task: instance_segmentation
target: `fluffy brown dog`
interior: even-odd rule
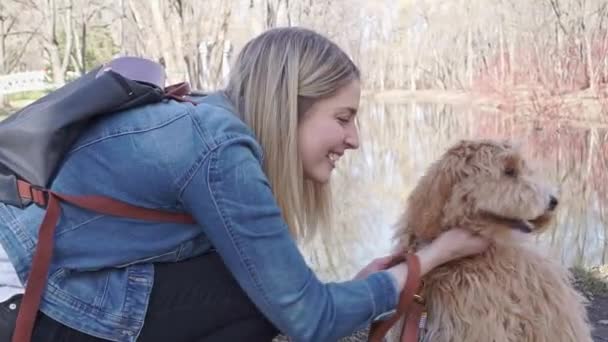
[[[489,250],[481,255],[451,262],[435,269],[425,276],[421,294],[427,299],[426,307],[429,317],[423,341],[485,342],[489,341],[502,342],[584,342],[592,340],[585,307],[586,301],[571,285],[570,276],[567,269],[557,261],[545,256],[532,245],[525,242],[534,234],[543,231],[552,217],[558,203],[556,196],[531,170],[517,148],[507,142],[481,141],[462,141],[448,150],[426,173],[408,198],[406,211],[397,227],[396,237],[399,250],[414,251],[435,238],[443,231],[452,227],[468,228],[487,236],[494,241]]]

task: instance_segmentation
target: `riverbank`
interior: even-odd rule
[[[583,121],[587,123],[594,123],[604,126],[608,126],[608,85],[603,85],[594,90],[587,89],[568,93],[554,94],[543,88],[523,87],[515,88],[507,92],[500,93],[492,92],[449,90],[441,90],[437,89],[412,91],[401,89],[378,91],[364,90],[361,95],[365,100],[377,101],[387,103],[401,103],[414,101],[424,103],[448,104],[457,107],[474,107],[482,110],[540,118],[558,119],[570,121]]]
[[[608,342],[608,265],[595,267],[588,270],[574,269],[573,271],[575,282],[575,286],[589,299],[590,303],[588,309],[590,322],[594,325],[595,329],[594,334],[594,342]]]

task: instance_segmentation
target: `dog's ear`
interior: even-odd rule
[[[429,240],[434,238],[439,235],[442,229],[441,224],[442,213],[447,201],[450,197],[454,181],[454,175],[451,174],[451,170],[446,168],[446,160],[442,159],[432,165],[424,176],[420,180],[408,198],[405,223],[408,229],[412,232],[415,237],[425,240]]]
[[[402,249],[408,247],[411,243],[412,239],[429,241],[438,236],[442,231],[442,220],[444,208],[452,193],[452,189],[465,169],[469,158],[472,153],[471,148],[465,142],[461,142],[447,151],[440,159],[431,165],[427,171],[420,179],[408,198],[405,211],[399,221],[395,238],[398,243],[398,248]]]

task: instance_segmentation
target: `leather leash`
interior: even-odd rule
[[[424,298],[417,294],[421,284],[421,275],[420,262],[416,254],[408,253],[402,258],[398,258],[393,261],[393,265],[403,261],[404,258],[408,267],[407,279],[404,288],[401,292],[396,312],[390,319],[373,323],[369,333],[368,342],[382,342],[389,330],[404,316],[406,320],[400,335],[399,341],[404,342],[418,342],[419,323],[424,310]]]

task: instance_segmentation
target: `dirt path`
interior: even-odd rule
[[[595,342],[608,342],[608,294],[603,296],[596,296],[591,300],[591,304],[589,308],[589,318],[591,322],[595,328],[593,335]]]

